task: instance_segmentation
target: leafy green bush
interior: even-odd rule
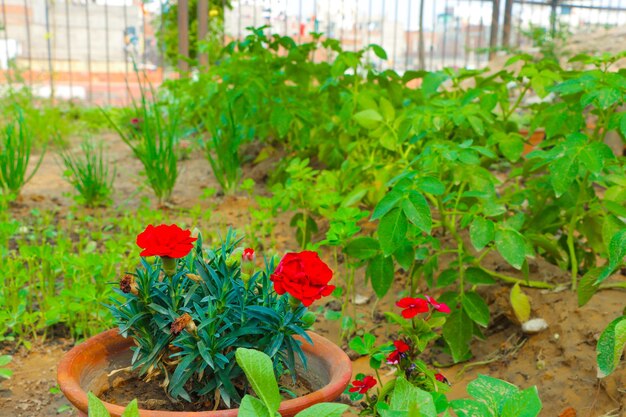
[[[32,135],[21,112],[18,112],[16,119],[8,123],[0,134],[0,186],[4,189],[18,196],[22,188],[33,176],[37,171],[43,160],[45,149],[41,154],[37,163],[29,175],[27,175],[28,165],[34,140]]]
[[[95,207],[101,205],[107,205],[110,201],[110,195],[113,189],[113,181],[115,177],[116,169],[109,170],[110,162],[105,160],[102,145],[97,147],[91,142],[85,141],[81,146],[83,154],[82,158],[67,152],[60,153],[66,170],[65,175],[70,183],[79,194],[79,198],[80,202],[88,207]]]

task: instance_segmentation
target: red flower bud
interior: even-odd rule
[[[398,364],[400,360],[404,356],[404,354],[410,350],[410,346],[401,340],[397,340],[393,342],[396,349],[387,356],[386,362],[389,364]]]
[[[425,297],[428,303],[429,304],[437,311],[448,314],[451,312],[450,308],[444,303],[438,303],[433,297],[426,295]]]
[[[255,251],[251,248],[245,248],[242,255],[242,260],[244,261],[248,261],[250,262],[254,260],[255,256]]]

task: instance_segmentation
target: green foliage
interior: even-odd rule
[[[91,392],[88,392],[88,417],[111,417],[101,400],[97,397]],[[122,417],[139,417],[139,412],[136,398],[127,405],[122,414]]]
[[[0,378],[4,379],[8,379],[12,376],[13,372],[9,369],[3,367],[7,365],[11,362],[12,358],[10,355],[1,355],[0,358]]]
[[[467,387],[467,392],[474,398],[470,399],[451,400],[450,404],[451,408],[459,417],[468,417],[480,415],[486,417],[537,417],[542,409],[542,405],[538,395],[536,387],[520,390],[514,385],[498,379],[483,375],[479,375],[478,378],[469,383]]]
[[[617,367],[626,345],[626,316],[622,316],[612,321],[602,333],[597,344],[597,353],[598,377],[602,378],[607,376],[613,372]]]
[[[240,407],[238,417],[272,417],[277,415],[281,400],[271,358],[263,352],[244,348],[238,348],[235,355],[237,363],[244,372],[258,398],[245,394]],[[346,404],[330,403],[319,403],[299,412],[295,417],[340,417],[348,408]]]
[[[307,365],[300,343],[291,337],[297,334],[310,341],[304,330],[307,326],[303,318],[307,308],[301,305],[293,309],[286,297],[278,297],[269,279],[274,268],[273,261],[268,261],[264,270],[246,271],[250,276],[248,281],[242,280],[242,268],[233,253],[241,240],[229,231],[220,247],[205,252],[202,246],[202,237],[198,238],[195,249],[187,257],[180,260],[177,271],[171,278],[161,280],[162,266],[159,260],[154,265],[142,257],[142,266],[133,274],[138,285],[137,294],[115,290],[123,300],[115,300],[110,309],[117,322],[121,334],[133,338],[137,345],[132,366],[142,375],[153,377],[160,374],[170,397],[194,401],[200,397],[213,399],[216,391],[227,407],[241,402],[242,394],[232,382],[243,372],[235,363],[235,349],[241,347],[258,349],[268,354],[278,372],[288,371],[295,376],[295,357]],[[173,330],[173,323],[186,314],[192,322],[179,334]]]
[[[35,174],[42,163],[45,149],[41,154],[35,166],[27,176],[27,173],[34,139],[28,128],[22,112],[18,112],[16,119],[8,123],[0,133],[0,186],[4,190],[14,194],[19,195],[22,188]]]
[[[170,102],[168,106],[163,106],[158,100],[155,92],[151,87],[147,88],[140,80],[140,73],[136,71],[137,79],[140,85],[140,98],[133,101],[133,118],[122,123],[114,121],[110,113],[102,112],[111,125],[118,133],[123,141],[131,148],[134,154],[142,163],[148,183],[155,195],[160,205],[169,199],[179,174],[175,147],[181,136],[179,123],[180,117],[178,104]]]
[[[110,170],[110,161],[105,160],[102,144],[98,148],[91,142],[86,141],[81,144],[81,149],[84,156],[80,157],[69,152],[63,152],[61,155],[66,171],[64,175],[79,194],[78,200],[87,207],[94,207],[102,205],[107,205],[110,201],[110,195],[113,190],[113,182],[116,173],[116,169]]]

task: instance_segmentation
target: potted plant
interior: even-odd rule
[[[315,252],[287,253],[275,268],[274,259],[266,259],[263,268],[256,267],[254,250],[240,247],[241,240],[229,231],[219,248],[208,250],[203,247],[201,234],[196,237],[175,225],[149,226],[136,239],[142,250],[141,267],[131,274],[124,274],[117,291],[121,299],[115,299],[110,307],[119,327],[100,334],[75,347],[63,357],[58,369],[59,386],[70,402],[86,417],[89,391],[100,394],[109,387],[120,369],[130,370],[144,381],[157,380],[163,388],[164,397],[176,404],[202,404],[199,411],[140,410],[141,417],[190,416],[235,416],[239,404],[249,389],[242,370],[236,363],[235,353],[238,348],[250,348],[264,352],[271,358],[276,374],[292,381],[303,377],[311,387],[311,393],[281,402],[280,411],[283,416],[291,416],[315,403],[334,400],[345,390],[351,378],[351,361],[340,348],[322,337],[306,330],[315,321],[307,309],[312,302],[331,293],[335,286],[328,284],[334,274]],[[105,401],[104,405],[112,416],[122,416],[123,407]]]

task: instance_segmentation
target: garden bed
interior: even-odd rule
[[[583,308],[577,308],[576,294],[568,290],[524,289],[531,300],[532,316],[544,318],[548,324],[548,329],[536,335],[524,335],[516,323],[508,301],[509,286],[495,285],[480,290],[491,310],[491,322],[484,341],[474,340],[472,344],[473,359],[469,362],[439,369],[452,384],[451,398],[464,397],[466,384],[480,373],[503,379],[520,386],[537,385],[544,407],[541,416],[557,416],[569,407],[576,409],[579,416],[592,417],[615,415],[626,406],[626,395],[622,389],[626,384],[626,374],[623,369],[600,381],[596,378],[595,349],[600,331],[623,310],[623,292],[612,290],[601,291]],[[116,135],[106,134],[101,137],[106,141],[111,159],[117,162],[117,177],[115,183],[114,208],[89,210],[71,208],[70,187],[62,179],[62,169],[54,152],[47,153],[39,172],[23,190],[21,198],[9,209],[12,216],[26,223],[33,221],[33,211],[55,213],[52,220],[64,234],[64,218],[72,211],[77,218],[87,215],[105,217],[123,216],[138,208],[142,200],[151,198],[149,190],[142,188],[141,165]],[[11,380],[0,385],[0,415],[25,416],[53,416],[66,402],[55,389],[55,367],[63,353],[72,346],[67,334],[60,327],[58,334],[50,330],[44,343],[36,343],[31,350],[21,349],[14,353],[10,343],[4,345],[4,352],[15,354],[10,368],[15,372]],[[201,198],[205,189],[218,187],[202,154],[192,154],[191,159],[182,162],[182,173],[173,194],[173,205],[163,210],[165,222],[184,221],[190,225],[201,224],[203,230],[216,229],[224,230],[228,225],[238,229],[249,221],[249,209],[254,202],[243,193],[226,197],[215,196]],[[385,322],[381,312],[393,310],[394,296],[406,287],[402,276],[398,275],[390,294],[378,304],[369,287],[357,285],[362,303],[354,307],[360,320],[358,328],[376,334],[380,341],[391,340],[396,330]],[[338,307],[335,301],[313,304],[312,310],[320,312],[315,327],[316,331],[340,344],[340,322],[326,319]],[[531,279],[567,285],[569,279],[563,271],[545,262],[531,261]],[[294,250],[298,247],[286,216],[280,216],[275,229],[277,250]],[[503,271],[512,276],[522,277],[497,256],[490,256],[483,261],[494,271]],[[437,354],[437,349],[427,360],[445,366],[450,357]],[[353,354],[355,361],[355,373],[366,371],[363,361]],[[265,193],[263,182],[257,181],[255,193]],[[265,177],[257,166],[254,170],[257,180]],[[247,166],[244,177],[254,169]]]

